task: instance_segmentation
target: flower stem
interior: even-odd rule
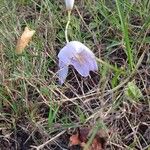
[[[71,10],[69,10],[68,13],[68,21],[66,25],[65,32],[65,36],[67,44],[69,42],[68,35],[68,28],[70,23],[71,17],[70,19],[71,14]]]

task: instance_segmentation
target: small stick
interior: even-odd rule
[[[40,150],[45,146],[56,139],[57,138],[64,133],[66,132],[64,131],[61,132],[54,137],[42,144],[38,146],[32,146],[30,147],[37,149],[35,150]]]

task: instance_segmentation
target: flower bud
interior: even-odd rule
[[[68,11],[72,10],[74,4],[74,0],[65,0],[66,8]]]

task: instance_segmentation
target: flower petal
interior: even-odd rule
[[[72,41],[68,43],[67,43],[60,51],[58,55],[59,60],[63,61],[64,63],[68,64],[70,63],[70,59],[74,57],[76,54],[80,53],[85,50],[86,50],[90,53],[92,54],[90,55],[94,55],[85,45],[80,42],[76,41]]]
[[[66,8],[68,10],[72,10],[74,4],[74,0],[65,0]]]
[[[87,62],[88,62],[90,72],[91,71],[97,71],[98,69],[98,68],[97,64],[96,59],[93,53],[90,52],[89,54],[89,51],[83,51],[79,54],[81,55],[82,55],[82,56],[86,61]]]
[[[93,52],[87,47],[85,45],[78,41],[72,41],[68,43],[67,43],[65,47],[61,49],[58,55],[59,61],[59,68],[60,66],[59,77],[60,83],[63,84],[67,76],[68,70],[68,66],[70,65],[74,66],[74,67],[79,73],[81,75],[85,77],[87,77],[88,76],[90,71],[97,71],[98,69],[98,68],[95,56]]]
[[[71,45],[74,46],[76,50],[76,54],[74,54],[73,58],[71,60],[71,65],[73,65],[76,70],[83,76],[86,77],[88,76],[90,71],[97,71],[98,69],[98,68],[95,56],[93,52],[87,47],[83,44],[77,41],[73,41],[69,43],[73,44]]]
[[[79,74],[85,77],[87,77],[89,74],[89,70],[90,72],[88,62],[84,60],[85,61],[81,63],[80,64],[78,60],[74,58],[74,59],[71,60],[71,65],[73,65],[76,70],[77,70]]]
[[[59,61],[59,71],[58,72],[59,82],[61,85],[65,82],[68,72],[68,65],[67,65],[61,61]]]
[[[75,48],[70,42],[68,43],[67,44],[67,45],[63,47],[60,51],[58,55],[59,60],[63,61],[65,64],[70,64],[70,60],[74,55],[76,52]]]

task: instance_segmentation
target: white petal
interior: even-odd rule
[[[59,82],[61,85],[65,82],[68,72],[68,66],[62,62],[60,60],[59,62],[59,71],[58,72]]]
[[[74,0],[65,0],[66,8],[68,10],[72,10],[74,4]]]

